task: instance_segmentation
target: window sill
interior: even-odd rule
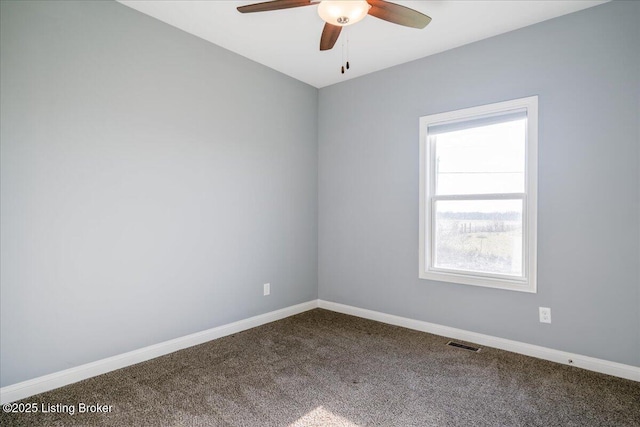
[[[453,283],[475,286],[509,290],[530,293],[536,293],[536,283],[526,279],[508,279],[477,276],[437,271],[420,271],[419,278],[428,280]]]

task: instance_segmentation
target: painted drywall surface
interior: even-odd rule
[[[114,2],[2,2],[1,44],[1,382],[3,386],[317,298],[317,90]],[[264,282],[271,282],[271,296],[262,297]]]
[[[319,294],[322,299],[632,365],[640,366],[639,305],[640,279],[638,267],[640,214],[638,210],[639,174],[638,95],[640,88],[639,30],[640,4],[636,2],[613,2],[320,90],[319,149]],[[534,294],[418,280],[419,116],[523,97],[539,95],[539,157],[538,294]],[[552,325],[538,323],[538,306],[552,307]],[[358,46],[350,46],[354,57]]]

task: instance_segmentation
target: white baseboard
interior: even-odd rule
[[[178,338],[65,370],[0,388],[0,404],[5,404],[125,367],[252,328],[301,313],[318,307],[333,311],[442,336],[496,348],[521,354],[640,382],[640,367],[632,366],[515,341],[407,318],[322,300],[315,300],[303,303]]]
[[[99,375],[145,361],[183,349],[236,333],[313,309],[318,307],[318,300],[310,301],[210,329],[132,351],[86,364],[0,388],[0,404],[5,404]]]
[[[318,307],[329,310],[411,329],[500,349],[533,357],[610,375],[640,382],[640,367],[633,366],[566,352],[516,341],[491,336],[426,322],[336,303],[322,300],[318,300]]]

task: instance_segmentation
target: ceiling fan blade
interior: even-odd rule
[[[404,26],[422,29],[432,21],[430,17],[410,8],[396,4],[381,0],[366,0],[371,5],[368,14],[383,20]]]
[[[326,23],[323,30],[320,43],[320,50],[323,51],[332,49],[336,42],[341,32],[342,27],[333,25],[328,23]]]
[[[252,4],[244,6],[237,7],[237,10],[242,13],[247,13],[269,11],[285,9],[306,6],[318,3],[310,0],[273,0],[275,1],[270,1]]]

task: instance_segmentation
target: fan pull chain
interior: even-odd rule
[[[345,45],[343,40],[341,46],[342,50],[342,59],[341,74],[345,74],[345,70],[349,70],[350,66],[349,59],[349,30],[345,28],[345,33],[347,46],[346,61],[345,60]]]
[[[341,44],[342,52],[342,64],[345,64],[344,63],[344,40]],[[345,69],[344,65],[342,65],[341,68],[341,74],[343,74],[345,73]]]
[[[349,60],[349,34],[347,29],[347,55],[346,68],[348,71],[350,67]]]

